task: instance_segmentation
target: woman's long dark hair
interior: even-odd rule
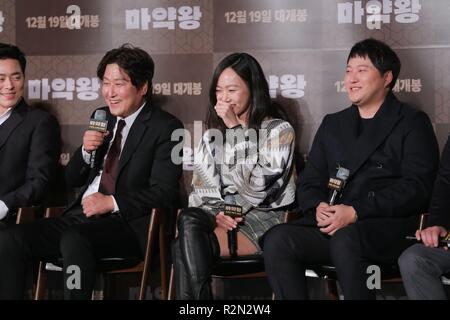
[[[248,121],[248,128],[259,129],[262,121],[267,117],[274,118],[284,118],[279,110],[272,104],[269,92],[269,87],[261,66],[254,57],[246,53],[234,53],[227,56],[219,63],[214,72],[209,92],[209,106],[207,115],[206,124],[208,129],[214,128],[224,132],[227,128],[222,119],[217,114],[214,108],[217,102],[216,91],[218,80],[223,71],[228,68],[232,68],[247,85],[250,92],[250,101]]]

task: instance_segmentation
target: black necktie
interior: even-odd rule
[[[99,192],[108,195],[114,194],[115,188],[115,182],[117,174],[118,167],[121,150],[122,130],[126,124],[124,120],[119,120],[115,136],[107,155],[104,165],[99,188]]]

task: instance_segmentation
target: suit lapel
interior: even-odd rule
[[[399,115],[400,103],[392,94],[388,94],[382,106],[373,119],[365,129],[361,135],[356,141],[350,154],[349,167],[351,175],[354,175],[361,167],[365,162],[385,140],[402,117]]]
[[[3,146],[16,127],[24,120],[27,111],[26,109],[27,107],[23,99],[22,99],[17,106],[14,107],[10,116],[0,127],[0,149]]]
[[[352,106],[347,110],[345,115],[341,118],[339,126],[340,128],[339,133],[341,137],[340,137],[339,141],[345,141],[342,147],[346,149],[343,153],[349,155],[353,147],[356,143],[358,138],[357,133],[358,128],[359,118],[358,110],[356,106]],[[344,167],[349,164],[345,163],[341,163]]]
[[[130,130],[121,154],[119,162],[119,168],[117,176],[118,177],[123,168],[129,160],[139,145],[142,137],[147,129],[147,125],[145,122],[150,119],[152,112],[150,105],[146,104],[137,117],[132,126]]]

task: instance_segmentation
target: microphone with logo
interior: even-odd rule
[[[331,206],[333,206],[337,200],[337,196],[341,193],[349,176],[350,171],[347,169],[343,167],[339,167],[336,176],[329,179],[328,186],[330,190],[330,195],[328,203]]]
[[[97,110],[94,115],[94,118],[90,119],[89,124],[88,130],[92,130],[104,133],[107,132],[107,126],[108,122],[106,119],[106,111],[102,110]],[[90,164],[91,168],[94,168],[95,164],[95,160],[96,150],[91,151]]]
[[[242,217],[242,207],[236,204],[234,195],[227,194],[224,198],[224,214],[233,218]],[[227,232],[228,240],[228,244],[230,256],[237,256],[237,228],[235,228]]]

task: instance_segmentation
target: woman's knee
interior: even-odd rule
[[[199,227],[205,230],[213,232],[215,225],[215,220],[214,216],[210,214],[199,208],[193,207],[188,207],[190,208],[183,209],[180,214],[178,218],[178,227],[179,231],[191,227]]]

